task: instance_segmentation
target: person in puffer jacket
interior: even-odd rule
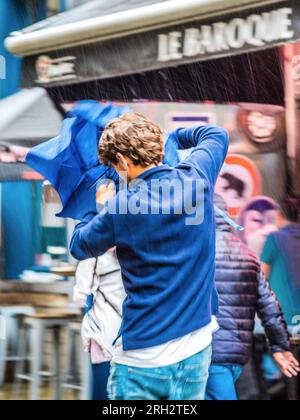
[[[244,367],[247,363],[251,353],[256,312],[262,321],[274,358],[281,370],[287,377],[296,376],[299,371],[299,364],[290,351],[290,344],[288,332],[280,305],[261,272],[260,263],[254,253],[233,234],[230,227],[221,216],[217,215],[216,283],[219,296],[219,310],[218,321],[220,328],[214,335],[213,346],[213,359],[210,371],[206,394],[206,400],[238,400],[235,383],[242,373]],[[223,199],[217,196],[214,203],[223,211],[227,211],[226,205]]]

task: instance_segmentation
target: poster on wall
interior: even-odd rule
[[[199,109],[199,112],[174,112],[166,113],[165,118],[165,129],[170,132],[183,127],[187,128],[192,127],[203,125],[207,126],[210,125],[216,125],[216,112],[201,112]]]
[[[223,167],[216,186],[216,193],[222,196],[225,200],[232,216],[237,216],[241,208],[252,198],[261,194],[262,186],[261,177],[259,171],[253,161],[244,156],[240,155],[229,154]]]

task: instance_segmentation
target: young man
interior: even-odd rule
[[[216,268],[216,284],[219,295],[220,307],[219,305],[218,321],[220,328],[214,336],[213,345],[213,356],[207,388],[206,400],[237,400],[237,395],[235,387],[235,383],[241,374],[250,357],[252,348],[256,312],[258,313],[266,333],[274,359],[283,373],[288,377],[296,376],[299,371],[299,364],[290,351],[289,337],[280,306],[274,294],[261,273],[260,262],[253,252],[232,232],[230,227],[221,216],[217,216]],[[221,197],[217,196],[214,203],[223,211],[227,212],[227,206]]]
[[[216,127],[199,127],[192,129],[180,129],[173,133],[171,139],[177,149],[194,149],[190,156],[174,168],[162,164],[164,152],[163,133],[159,126],[139,114],[128,114],[108,124],[103,134],[99,146],[100,161],[113,167],[121,176],[128,179],[128,189],[122,189],[114,198],[110,187],[102,187],[99,200],[104,206],[100,214],[88,214],[83,222],[76,227],[70,246],[72,255],[79,260],[99,256],[115,245],[127,296],[123,306],[123,321],[116,346],[111,372],[109,390],[111,399],[135,400],[190,399],[204,400],[210,362],[213,327],[213,319],[218,307],[214,278],[215,274],[215,220],[213,204],[214,187],[227,153],[229,143],[226,131]],[[191,201],[197,204],[191,212]],[[135,203],[144,211],[136,211]],[[200,206],[203,219],[199,215]],[[183,190],[178,192],[178,185]]]

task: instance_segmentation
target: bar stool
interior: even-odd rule
[[[86,400],[90,400],[90,362],[89,355],[84,352],[81,336],[81,320],[76,322],[69,322],[67,329],[67,366],[64,377],[63,389],[68,390],[72,390],[76,399]]]
[[[5,306],[1,305],[0,308],[1,323],[0,340],[0,387],[4,385],[7,362],[15,362],[19,361],[18,350],[18,345],[19,337],[17,325],[17,321],[16,317],[20,316],[24,316],[35,312],[34,308],[30,306],[18,305],[9,305]]]
[[[23,323],[20,327],[20,335],[19,358],[17,365],[15,380],[15,393],[16,399],[20,399],[20,394],[22,381],[26,381],[30,382],[30,400],[38,400],[40,396],[40,388],[42,377],[52,377],[55,383],[54,394],[54,399],[57,400],[61,399],[62,391],[61,368],[61,330],[67,327],[68,323],[76,318],[78,314],[72,313],[59,313],[41,313],[29,315],[25,317]],[[51,373],[41,372],[44,352],[44,344],[45,334],[48,329],[52,333],[53,343],[53,367]],[[27,357],[26,344],[26,333],[29,328],[31,331],[31,343],[30,366],[30,373],[26,376],[25,369],[25,362]]]

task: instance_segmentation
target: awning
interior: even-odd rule
[[[0,101],[0,145],[16,145],[24,147],[31,147],[58,135],[63,117],[61,113],[57,110],[55,106],[47,94],[46,90],[39,87],[21,91],[11,96]]]
[[[155,0],[129,0],[125,2],[117,0],[92,1],[71,11],[46,20],[24,30],[13,34],[6,39],[6,46],[11,52],[25,57],[23,82],[24,86],[40,85],[46,87],[64,86],[128,75],[175,66],[266,49],[300,39],[300,5],[298,0],[184,0],[159,1]]]
[[[63,114],[58,111],[49,97],[46,90],[39,87],[21,91],[11,96],[0,101],[0,182],[23,180],[42,180],[41,176],[25,164],[21,162],[24,158],[29,149],[35,145],[57,136],[60,130]]]

